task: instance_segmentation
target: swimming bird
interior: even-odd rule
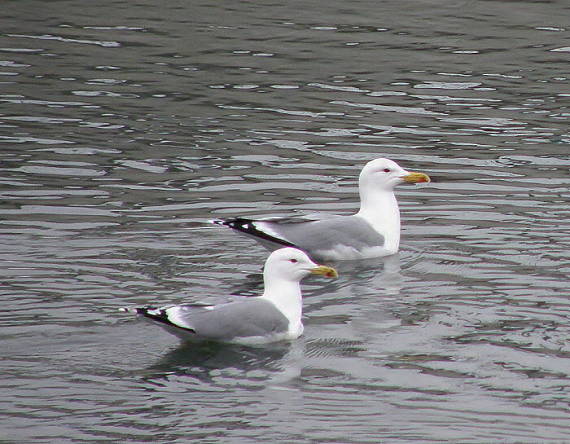
[[[120,310],[134,313],[156,323],[181,339],[190,341],[207,340],[245,344],[259,344],[284,340],[294,340],[303,333],[302,314],[302,295],[299,282],[310,274],[321,275],[331,278],[338,277],[336,270],[327,266],[317,265],[302,251],[292,248],[282,248],[271,253],[266,261],[263,273],[264,285],[263,295],[255,297],[241,297],[231,302],[214,305],[197,303],[160,307],[124,308]]]
[[[254,238],[267,248],[273,249],[285,246],[298,248],[306,252],[313,258],[320,260],[348,260],[387,256],[395,253],[399,250],[400,234],[400,212],[393,188],[400,183],[415,183],[430,182],[429,176],[423,173],[406,171],[395,162],[384,157],[368,162],[361,171],[359,178],[360,210],[355,214],[346,216],[338,215],[312,217],[304,216],[281,218],[273,218],[251,219],[239,217],[228,219],[216,219],[213,223],[226,226]]]

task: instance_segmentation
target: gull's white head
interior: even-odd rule
[[[302,279],[310,274],[316,274],[331,278],[337,277],[338,275],[335,269],[330,267],[316,264],[302,251],[296,248],[286,247],[277,250],[271,253],[265,264],[264,271],[264,277],[266,281],[273,279],[278,279],[298,282]]]
[[[361,189],[370,189],[390,191],[397,185],[404,182],[413,183],[430,182],[430,177],[423,173],[410,172],[402,168],[395,162],[389,159],[384,158],[380,158],[371,161],[366,164],[362,170],[359,177],[359,186]]]

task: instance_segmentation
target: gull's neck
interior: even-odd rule
[[[373,226],[385,239],[385,247],[391,251],[397,251],[399,247],[400,235],[400,216],[399,207],[393,190],[372,190],[374,191],[360,189],[360,209],[357,214]]]
[[[302,310],[302,297],[300,285],[298,281],[294,281],[272,277],[272,279],[264,278],[265,290],[261,297],[271,302],[286,316],[290,323],[290,329],[298,329],[301,322]]]

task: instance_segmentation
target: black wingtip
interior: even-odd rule
[[[180,326],[180,325],[175,324],[169,319],[165,309],[160,309],[153,307],[147,306],[149,307],[142,307],[134,308],[133,311],[137,314],[156,322],[163,324],[167,326],[193,333],[196,333],[193,329]],[[157,313],[149,313],[149,311],[157,311]]]
[[[146,307],[137,307],[130,310],[138,315],[139,315],[157,322],[169,325],[173,325],[169,319],[167,315],[166,310],[162,309],[159,309],[155,307],[148,306]],[[154,311],[156,313],[150,313],[150,311]]]
[[[298,248],[295,244],[267,233],[261,230],[256,227],[256,220],[237,217],[237,218],[224,220],[222,224],[230,228],[252,237],[285,247],[289,247]]]
[[[157,320],[163,320],[167,319],[165,310],[161,310],[156,313],[150,313],[150,311],[153,311],[158,310],[156,307],[148,306],[144,307],[139,307],[133,308],[133,311],[138,315],[139,315]]]
[[[214,219],[210,222],[217,225],[226,226],[234,229],[241,230],[244,228],[244,225],[253,223],[255,221],[251,219],[247,219],[238,217],[234,218],[228,219]]]
[[[148,314],[148,310],[154,309],[151,307],[137,307],[133,309],[136,314],[139,315],[143,315],[143,316]]]

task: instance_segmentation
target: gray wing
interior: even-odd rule
[[[291,223],[286,220],[280,221],[260,221],[255,223],[256,227],[266,233],[285,240],[306,251],[316,253],[334,249],[340,246],[347,246],[359,250],[369,247],[384,246],[385,238],[379,233],[365,220],[357,216],[336,216],[328,219],[315,220]]]
[[[282,218],[271,218],[258,220],[239,218],[214,222],[231,228],[253,237],[267,247],[271,249],[287,246],[297,247],[318,256],[318,252],[331,250],[341,246],[347,246],[359,250],[369,247],[382,247],[385,242],[384,236],[378,233],[367,221],[355,215],[350,216],[339,216],[312,218],[304,217]]]
[[[260,337],[286,332],[289,326],[288,319],[271,303],[262,299],[252,298],[215,306],[182,305],[159,309],[139,309],[138,313],[162,324],[171,332],[176,334],[172,327],[184,330],[197,338],[224,341],[230,341],[235,338]]]

